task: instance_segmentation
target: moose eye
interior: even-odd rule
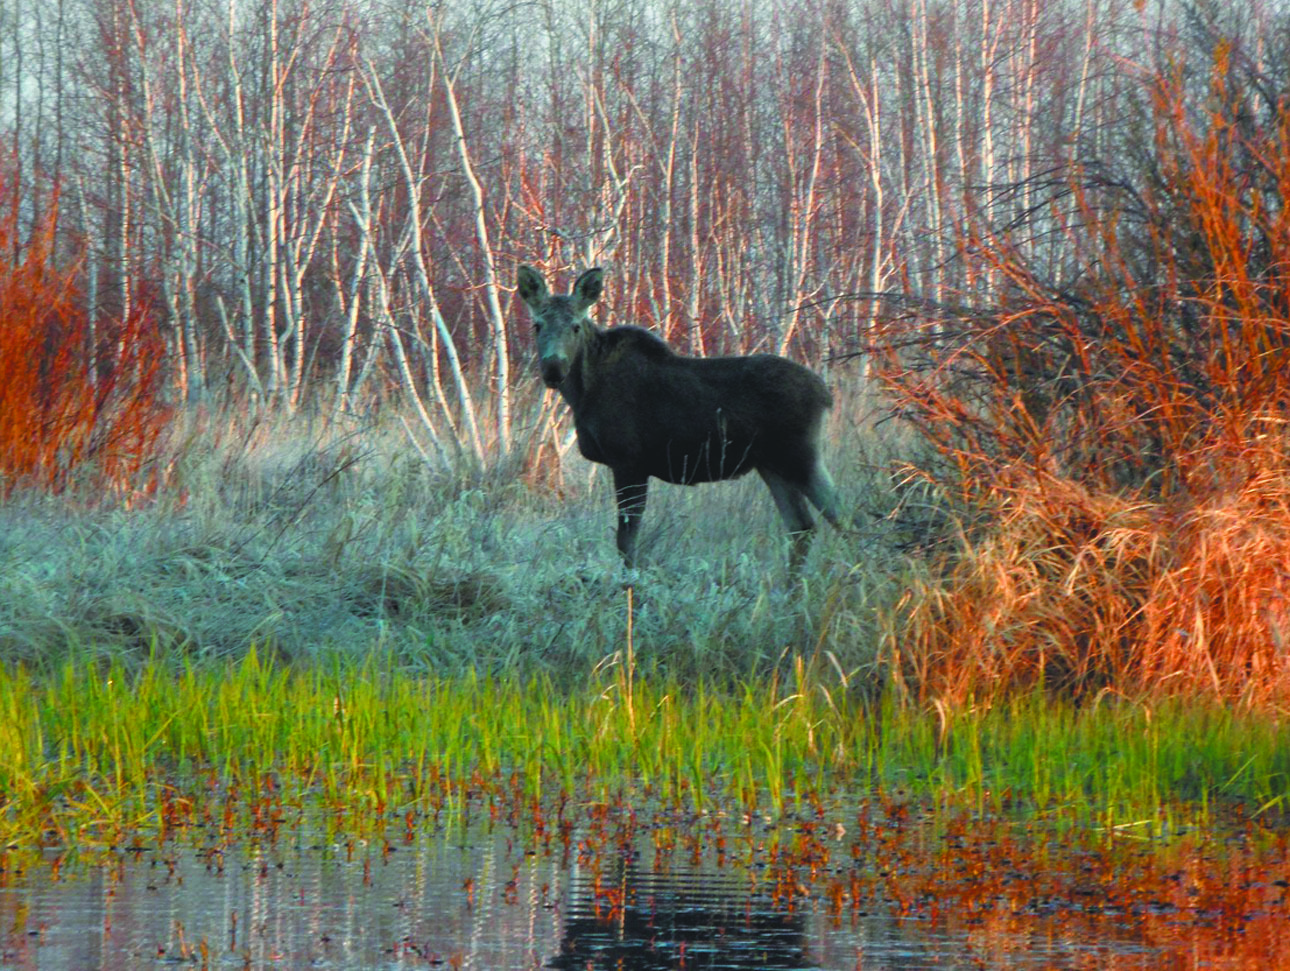
[[[539,322],[534,322],[533,326],[535,334],[540,332],[542,328],[542,324]]]

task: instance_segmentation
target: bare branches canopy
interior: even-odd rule
[[[540,262],[549,273],[600,263],[618,268],[608,316],[649,326],[687,353],[777,351],[813,362],[865,346],[880,294],[900,291],[935,301],[988,290],[997,282],[958,257],[956,230],[968,216],[986,209],[993,225],[1025,222],[1031,255],[1061,261],[1062,234],[1045,232],[1046,178],[1069,164],[1121,156],[1149,99],[1139,71],[1189,49],[1206,56],[1206,29],[1270,38],[1277,32],[1222,24],[1224,4],[1087,0],[574,0],[477,0],[448,4],[425,0],[0,0],[0,129],[13,147],[10,205],[32,226],[49,187],[61,186],[63,251],[86,244],[81,289],[93,315],[129,316],[133,302],[147,301],[166,342],[168,376],[179,398],[231,387],[277,407],[321,399],[328,408],[361,409],[389,388],[413,395],[430,447],[471,452],[510,440],[512,393],[530,378],[531,341],[507,285],[518,262]],[[1247,27],[1271,21],[1273,4],[1240,5]]]

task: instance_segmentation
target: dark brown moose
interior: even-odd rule
[[[791,569],[800,568],[814,523],[807,499],[835,526],[840,527],[835,486],[818,453],[822,420],[833,399],[821,379],[808,368],[776,355],[695,358],[677,355],[662,339],[640,327],[597,328],[586,313],[602,294],[604,270],[591,268],[578,278],[570,295],[551,295],[542,274],[528,265],[518,268],[518,292],[532,315],[542,379],[549,388],[557,389],[572,409],[581,454],[612,469],[618,508],[617,545],[627,566],[634,565],[637,533],[646,502],[649,476],[684,485],[735,478],[755,469],[767,485],[793,538]]]

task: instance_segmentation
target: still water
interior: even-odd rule
[[[231,843],[194,839],[121,851],[108,866],[53,868],[50,858],[5,866],[0,875],[0,969],[128,969],[156,967],[391,969],[397,968],[552,969],[800,969],[1261,967],[1259,941],[1205,942],[1218,923],[1161,899],[1142,909],[1077,901],[1079,878],[1012,893],[1007,869],[1034,884],[1057,860],[1022,868],[1013,850],[1004,864],[968,846],[946,847],[944,832],[908,839],[893,850],[887,835],[857,836],[840,824],[814,828],[805,843],[797,823],[606,827],[602,824],[567,828],[556,840],[495,823],[448,832],[425,826],[360,839],[324,835],[323,826],[302,825],[287,837]],[[1238,932],[1285,936],[1290,929],[1274,905],[1263,904]],[[978,900],[958,886],[969,877],[985,890]],[[966,878],[956,861],[974,860]],[[1085,859],[1068,861],[1072,869],[1093,866]]]

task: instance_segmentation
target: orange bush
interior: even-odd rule
[[[928,576],[909,585],[891,650],[897,674],[917,696],[959,704],[1038,683],[1079,698],[1105,690],[1137,697],[1161,693],[1208,695],[1258,705],[1283,704],[1290,699],[1290,458],[1281,447],[1265,453],[1252,447],[1246,455],[1197,454],[1190,498],[1163,502],[1083,486],[1073,478],[1026,467],[998,470],[997,491],[988,503],[997,518]],[[1212,463],[1227,463],[1227,473],[1215,480]]]
[[[35,232],[26,240],[19,239],[17,206],[0,209],[0,492],[7,496],[22,486],[64,492],[75,482],[100,492],[130,495],[155,486],[154,455],[167,414],[160,401],[162,348],[145,310],[136,311],[125,321],[99,321],[97,346],[92,348],[85,306],[76,283],[76,267],[59,267],[54,257],[55,205],[50,205]],[[0,184],[0,199],[13,200],[13,193]]]
[[[1126,173],[1077,164],[1047,215],[1066,241],[1067,263],[1055,266],[1028,255],[1010,232],[996,232],[982,219],[971,220],[960,243],[976,279],[996,280],[995,305],[982,306],[979,292],[933,320],[895,319],[886,324],[883,371],[903,410],[933,443],[943,463],[931,473],[958,492],[974,515],[961,543],[909,592],[892,646],[898,675],[921,697],[960,701],[1040,681],[1072,692],[1203,693],[1260,704],[1290,703],[1290,428],[1290,106],[1272,101],[1255,111],[1256,93],[1242,85],[1222,49],[1200,112],[1178,74],[1158,77],[1151,106],[1155,126],[1140,169]]]

